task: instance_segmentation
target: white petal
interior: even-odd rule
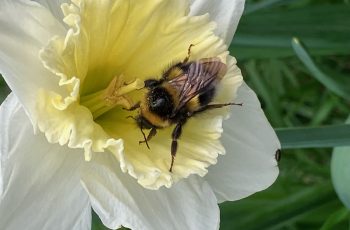
[[[151,152],[143,146],[135,145],[141,134],[134,121],[125,119],[133,113],[128,112],[124,115],[119,105],[114,107],[108,102],[123,84],[122,78],[131,83],[135,78],[148,79],[151,75],[160,77],[165,67],[176,60],[184,60],[188,52],[189,44],[196,44],[191,51],[191,58],[217,57],[227,64],[228,71],[222,82],[230,91],[236,91],[242,78],[234,60],[230,57],[222,40],[213,33],[215,23],[210,23],[208,15],[188,18],[189,5],[187,0],[165,1],[144,0],[140,5],[138,0],[126,1],[75,1],[71,4],[61,5],[65,15],[64,21],[71,27],[66,37],[54,38],[40,55],[46,67],[61,78],[60,85],[64,93],[50,92],[44,89],[38,100],[38,126],[50,142],[65,144],[74,148],[85,148],[87,161],[92,157],[91,152],[101,152],[109,149],[117,158],[123,171],[138,179],[139,184],[151,189],[157,189],[162,186],[170,187],[173,183],[192,174],[205,175],[209,165],[216,163],[217,155],[224,152],[223,148],[218,139],[221,133],[222,114],[213,115],[205,121],[198,119],[198,131],[193,139],[187,129],[193,130],[195,122],[189,121],[183,138],[186,142],[181,141],[173,173],[169,172],[171,157],[169,150],[171,139],[171,128],[166,129],[154,138]],[[129,100],[124,99],[131,105],[142,97],[141,92],[125,95]],[[205,140],[201,146],[195,145],[201,138]],[[122,145],[119,138],[124,140],[125,151],[121,150]],[[110,84],[115,79],[122,84],[118,85]],[[109,91],[102,92],[109,84],[111,87]]]
[[[77,153],[68,148],[55,145],[48,144],[43,135],[34,136],[32,126],[25,114],[20,104],[12,93],[1,106],[0,111],[0,128],[1,132],[0,141],[0,151],[1,157],[0,174],[1,178],[0,195],[0,229],[12,230],[24,229],[28,230],[47,229],[90,229],[91,225],[91,208],[88,197],[86,193],[79,182],[79,171],[80,166],[83,161],[82,154]]]
[[[238,90],[238,96],[235,102],[243,102],[243,107],[237,106],[232,108],[231,118],[223,123],[224,132],[222,141],[226,149],[226,155],[219,157],[217,165],[211,167],[206,177],[207,180],[214,190],[219,201],[232,200],[238,200],[270,186],[276,179],[279,171],[275,157],[276,150],[280,149],[280,142],[261,109],[260,104],[254,92],[244,83]]]
[[[58,80],[48,71],[44,68],[39,58],[38,52],[48,41],[52,36],[64,34],[64,28],[52,15],[47,9],[34,2],[29,1],[9,0],[2,0],[0,10],[0,26],[1,30],[0,37],[0,71],[10,87],[24,105],[26,109],[31,112],[34,108],[34,102],[37,89],[43,87],[50,89],[58,88],[57,84]]]
[[[190,15],[201,15],[206,13],[210,13],[210,18],[218,24],[218,26],[216,30],[216,34],[220,36],[228,46],[231,42],[238,25],[238,23],[243,12],[245,0],[222,0],[218,1],[208,0],[191,0],[191,6]]]
[[[58,20],[59,21],[63,23],[63,20],[64,16],[61,9],[61,4],[66,3],[71,1],[68,0],[33,0],[39,3],[43,6],[50,10],[51,12]]]
[[[218,229],[219,221],[219,211],[215,196],[208,184],[200,178],[193,176],[176,184],[170,189],[164,188],[154,191],[145,189],[139,185],[136,181],[126,174],[121,173],[118,162],[110,154],[104,153],[104,157],[101,153],[94,159],[82,174],[82,181],[90,196],[92,206],[103,222],[108,227],[114,229],[122,225],[129,228],[137,230],[162,230],[167,229],[192,230],[205,229],[207,230]]]

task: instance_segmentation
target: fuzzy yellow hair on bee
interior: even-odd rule
[[[169,171],[172,172],[175,158],[178,147],[178,140],[182,132],[182,127],[186,124],[187,120],[196,115],[210,109],[215,109],[231,105],[243,105],[229,102],[224,104],[210,104],[214,98],[217,86],[226,73],[228,67],[217,57],[198,59],[200,60],[189,61],[192,44],[188,49],[188,55],[184,60],[173,65],[164,71],[160,79],[149,79],[145,81],[145,87],[147,91],[140,104],[140,113],[135,119],[144,137],[140,143],[145,143],[149,149],[148,143],[156,134],[158,129],[160,129],[175,125],[172,133],[171,154],[171,161]],[[148,136],[144,134],[143,129],[150,129]]]

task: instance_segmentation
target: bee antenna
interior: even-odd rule
[[[195,44],[190,44],[190,46],[188,48],[188,54],[186,58],[184,59],[183,63],[187,63],[191,55],[191,49],[194,45],[195,47]]]
[[[234,105],[243,106],[243,103],[230,103],[230,105]]]

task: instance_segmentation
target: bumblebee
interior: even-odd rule
[[[210,104],[214,98],[217,85],[227,72],[227,67],[218,57],[205,58],[194,61],[189,61],[192,44],[188,49],[188,55],[183,61],[173,65],[165,71],[160,79],[149,79],[145,81],[145,87],[147,91],[143,99],[132,108],[134,109],[139,108],[139,115],[135,119],[143,135],[144,140],[138,143],[145,143],[149,149],[148,143],[156,134],[158,129],[160,129],[175,125],[172,133],[171,154],[171,162],[169,170],[171,173],[178,147],[178,140],[181,135],[183,126],[189,118],[210,109],[214,109],[232,105],[243,105],[234,103],[216,104]],[[150,133],[146,136],[143,129],[150,129]]]

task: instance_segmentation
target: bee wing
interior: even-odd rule
[[[179,104],[173,113],[173,115],[178,111],[189,101],[196,96],[214,87],[217,83],[226,73],[227,68],[225,64],[221,62],[219,58],[207,58],[205,59],[201,59],[195,62],[190,63],[187,70],[184,74],[169,81],[169,84],[176,88],[179,93]]]

